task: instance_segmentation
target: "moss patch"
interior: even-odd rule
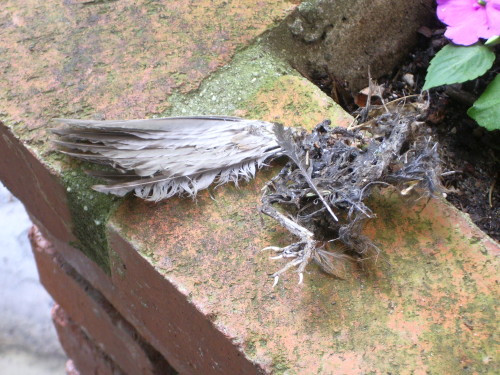
[[[290,66],[270,53],[260,44],[255,44],[235,55],[231,62],[213,74],[202,83],[199,89],[186,95],[175,93],[169,97],[170,107],[161,116],[213,115],[231,115],[245,107],[244,103],[248,101],[265,85],[286,74],[294,74]],[[238,115],[245,115],[241,111]]]
[[[61,175],[63,184],[66,188],[69,208],[73,219],[73,231],[79,243],[71,244],[79,249],[87,256],[100,266],[106,273],[110,274],[110,265],[109,250],[106,232],[106,224],[110,215],[118,204],[122,199],[112,196],[99,193],[91,189],[91,186],[99,182],[98,179],[90,177],[86,174],[82,165],[78,165],[69,170],[65,170]]]
[[[269,121],[280,122],[287,126],[311,129],[323,120],[328,119],[332,121],[333,126],[346,126],[352,122],[352,117],[345,112],[341,107],[328,97],[317,87],[304,78],[296,75],[289,74],[265,83],[256,94],[243,103],[246,116],[254,118],[264,119]]]

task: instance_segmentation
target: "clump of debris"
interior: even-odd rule
[[[345,278],[346,264],[377,255],[380,250],[370,239],[361,233],[367,220],[375,217],[375,213],[365,203],[375,187],[389,187],[397,189],[402,195],[416,194],[420,197],[430,197],[442,191],[440,183],[441,172],[437,144],[431,137],[427,127],[423,121],[428,106],[421,96],[412,98],[402,98],[381,106],[373,106],[361,116],[365,118],[364,122],[347,128],[331,127],[329,120],[321,123],[309,134],[276,124],[275,131],[281,149],[290,160],[276,177],[267,183],[262,199],[261,211],[276,220],[285,228],[297,237],[298,241],[285,247],[270,246],[263,250],[274,250],[277,254],[276,258],[290,258],[289,262],[280,270],[272,275],[277,283],[281,274],[296,267],[301,283],[306,266],[313,260],[325,272],[339,278]]]

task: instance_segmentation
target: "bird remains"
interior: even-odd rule
[[[140,198],[157,201],[176,195],[193,196],[213,183],[220,184],[241,179],[249,180],[264,163],[280,156],[286,156],[289,160],[278,175],[264,186],[261,211],[276,220],[299,240],[283,248],[272,246],[265,249],[277,252],[276,258],[289,258],[288,264],[272,275],[277,283],[280,275],[290,269],[297,268],[300,283],[305,268],[313,260],[322,270],[337,277],[344,277],[346,261],[359,260],[378,254],[379,250],[371,240],[362,234],[364,223],[375,215],[365,202],[375,187],[393,187],[406,196],[413,190],[420,196],[431,196],[440,190],[440,163],[436,144],[431,138],[424,123],[426,104],[419,100],[409,103],[399,100],[383,106],[371,108],[371,119],[350,128],[332,127],[329,121],[321,122],[311,133],[262,121],[220,116],[181,117],[124,121],[58,120],[67,126],[52,131],[60,137],[56,142],[62,152],[76,158],[113,167],[110,171],[92,171],[92,175],[103,178],[109,184],[93,186],[95,190],[122,196],[132,191]]]

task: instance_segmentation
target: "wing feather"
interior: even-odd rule
[[[133,190],[141,198],[156,201],[180,194],[194,196],[198,191],[206,188],[214,182],[221,184],[231,181],[236,182],[241,178],[248,180],[253,177],[265,160],[281,152],[273,130],[274,123],[223,116],[195,116],[193,117],[177,117],[142,120],[108,121],[56,119],[66,126],[52,131],[60,138],[54,141],[62,152],[70,156],[95,163],[108,165],[117,169],[117,173],[105,173],[104,177],[112,183],[108,185],[96,185],[95,189],[102,192],[123,195]]]

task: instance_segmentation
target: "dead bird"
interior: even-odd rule
[[[364,202],[375,186],[393,186],[403,194],[417,189],[430,196],[439,190],[440,163],[436,144],[425,132],[420,109],[399,106],[393,111],[387,110],[352,130],[331,127],[328,121],[321,123],[310,133],[267,122],[222,116],[200,116],[121,121],[102,121],[59,119],[66,126],[52,131],[60,137],[55,142],[63,153],[84,160],[113,167],[110,172],[94,171],[90,174],[106,179],[110,184],[93,186],[95,190],[122,196],[132,191],[140,198],[156,201],[178,195],[193,196],[213,183],[221,184],[243,178],[248,181],[270,159],[285,155],[290,159],[278,175],[265,185],[261,211],[276,220],[300,240],[282,248],[272,246],[265,249],[277,251],[278,257],[291,259],[282,269],[272,275],[277,283],[282,273],[296,266],[301,283],[305,267],[313,260],[326,272],[342,278],[346,261],[356,255],[362,258],[376,253],[380,250],[361,233],[365,222],[375,215]]]
[[[339,278],[346,277],[346,266],[349,262],[378,256],[380,250],[370,239],[361,233],[367,220],[374,218],[375,214],[365,203],[375,187],[390,187],[405,195],[415,191],[419,197],[432,196],[441,191],[440,176],[440,161],[436,144],[426,132],[426,127],[416,114],[386,113],[379,116],[370,127],[371,133],[341,128],[331,128],[328,121],[321,123],[309,134],[303,132],[301,137],[293,136],[290,130],[276,125],[275,132],[283,152],[291,159],[278,175],[267,183],[262,200],[262,212],[272,217],[300,240],[283,248],[271,246],[266,249],[278,252],[277,258],[292,258],[282,269],[272,275],[277,283],[281,274],[293,267],[297,267],[300,283],[306,266],[313,260],[324,271]],[[329,214],[324,202],[337,213],[338,220]]]

